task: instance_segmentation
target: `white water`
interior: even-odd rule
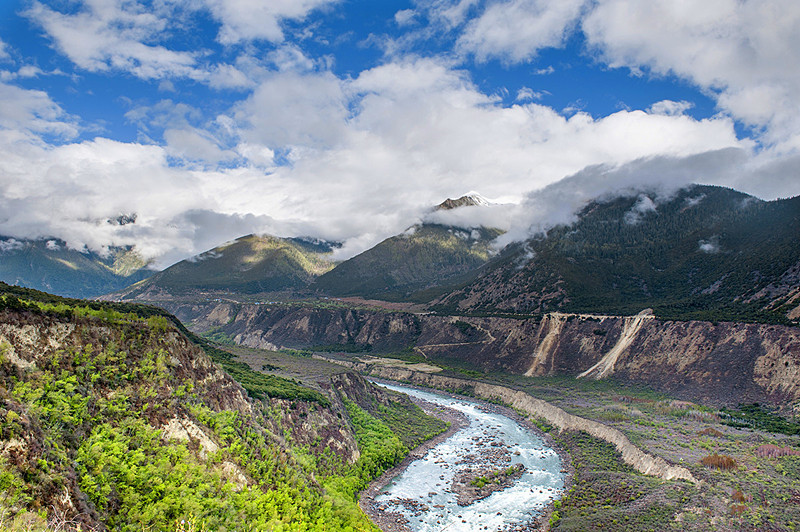
[[[383,385],[388,388],[437,404],[458,410],[467,416],[469,425],[430,450],[421,458],[415,461],[387,485],[376,499],[388,511],[401,513],[408,519],[410,528],[416,532],[433,532],[437,531],[460,532],[513,530],[528,523],[552,500],[561,496],[564,485],[564,475],[561,471],[561,460],[557,453],[546,446],[540,437],[508,417],[488,411],[476,403],[401,386]],[[475,462],[468,457],[499,450],[512,460],[499,459],[489,465],[496,470],[520,463],[525,466],[525,472],[513,485],[465,507],[457,505],[457,495],[449,490],[453,477]],[[420,503],[413,509],[397,499],[411,499]]]

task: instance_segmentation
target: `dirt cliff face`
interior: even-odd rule
[[[719,403],[732,403],[767,400],[779,402],[800,400],[800,328],[774,325],[695,321],[662,321],[645,313],[627,317],[550,313],[539,319],[453,317],[358,310],[215,303],[203,306],[172,306],[171,310],[197,330],[218,329],[242,345],[266,348],[287,347],[296,348],[337,344],[353,344],[379,352],[413,347],[415,351],[431,359],[467,363],[481,370],[498,369],[531,376],[550,375],[569,375],[587,379],[613,377],[627,382],[642,383],[690,398]]]

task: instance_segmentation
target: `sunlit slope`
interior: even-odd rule
[[[0,237],[0,280],[8,283],[50,292],[60,295],[72,297],[90,297],[117,290],[150,276],[155,272],[146,268],[146,263],[136,252],[129,248],[111,248],[106,255],[88,251],[84,252],[68,249],[64,242],[57,240],[19,240]]]
[[[304,288],[317,276],[331,269],[335,264],[328,258],[332,248],[330,244],[300,239],[288,239],[270,236],[249,235],[222,245],[190,259],[184,260],[168,268],[130,290],[125,297],[130,298],[156,292],[165,292],[172,295],[184,294],[196,291],[219,291],[237,293],[255,293],[299,289]]]
[[[328,294],[339,296],[351,296],[395,300],[426,300],[441,292],[441,288],[471,279],[480,267],[488,261],[492,253],[490,244],[501,232],[495,229],[480,228],[471,230],[432,224],[416,225],[405,233],[387,239],[370,249],[340,264],[317,280],[314,287]]]

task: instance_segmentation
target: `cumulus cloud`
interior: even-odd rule
[[[429,17],[438,25],[457,31],[457,51],[480,62],[495,60],[510,64],[533,61],[543,48],[561,47],[574,32],[583,32],[590,53],[612,68],[628,68],[635,75],[678,76],[699,87],[715,100],[720,109],[747,125],[765,129],[759,140],[786,152],[800,149],[800,71],[792,66],[800,63],[800,4],[793,0],[719,0],[698,5],[682,2],[654,2],[650,0],[568,0],[557,2],[538,0],[438,0],[428,5]],[[687,110],[683,103],[664,101],[654,105],[652,112],[677,113]],[[542,74],[552,72],[552,67],[535,70]]]
[[[489,225],[528,234],[534,210],[552,223],[552,209],[573,212],[577,202],[608,188],[599,185],[610,172],[639,184],[641,173],[660,165],[624,168],[628,162],[669,154],[679,159],[727,148],[746,153],[729,119],[721,117],[697,121],[688,116],[622,111],[596,119],[582,112],[568,118],[536,102],[507,106],[478,90],[466,73],[441,60],[410,58],[371,68],[355,78],[339,78],[328,72],[275,72],[226,114],[204,124],[196,108],[167,100],[150,107],[132,108],[127,117],[145,131],[164,127],[164,145],[125,143],[103,138],[59,146],[30,144],[26,150],[0,151],[0,211],[22,213],[0,221],[0,235],[63,238],[70,246],[86,245],[90,248],[136,243],[144,254],[161,257],[193,254],[250,231],[312,236],[345,242],[336,255],[342,258],[361,251],[423,219],[433,205],[472,189],[503,203],[510,203],[576,172],[581,198],[553,197],[541,204],[529,198],[515,208],[501,205],[478,210],[458,209],[453,224],[468,227]],[[671,179],[670,171],[686,183],[703,175],[702,165],[696,162],[661,172],[660,179]],[[135,224],[112,226],[104,221],[129,212],[139,214]]]
[[[544,0],[508,0],[500,2],[491,2],[479,16],[468,23],[458,40],[457,46],[462,52],[474,55],[479,62],[494,58],[514,62],[533,59],[540,48],[559,46],[563,44],[571,26],[576,20],[586,0],[562,0],[555,2]]]
[[[24,137],[28,139],[35,139],[34,135],[43,134],[55,135],[65,139],[74,138],[78,132],[78,127],[76,119],[70,116],[43,91],[25,89],[5,83],[0,83],[0,130],[6,141],[11,141]]]
[[[74,12],[63,13],[35,0],[26,12],[27,17],[43,28],[56,48],[80,68],[92,72],[124,71],[144,80],[163,80],[171,78],[184,78],[208,84],[214,88],[247,88],[253,84],[247,76],[233,65],[225,64],[201,64],[205,50],[175,50],[163,43],[176,28],[168,25],[176,15],[177,3],[169,2],[145,5],[137,2],[122,2],[115,0],[93,0],[79,3],[79,9]]]
[[[56,47],[78,66],[89,71],[123,70],[145,79],[156,79],[175,76],[189,76],[195,71],[196,53],[185,51],[173,51],[161,45],[147,43],[166,30],[168,14],[154,12],[135,2],[122,3],[110,0],[100,0],[85,4],[77,13],[66,14],[34,1],[26,15],[44,29],[53,41]]]
[[[789,65],[800,64],[800,4],[791,0],[773,0],[766,2],[755,0],[706,2],[701,5],[643,0],[602,0],[595,5],[582,22],[582,27],[590,43],[611,67],[645,68],[656,74],[673,74],[687,79],[715,95],[719,106],[747,124],[769,127],[766,141],[771,143],[796,142],[800,120],[800,73]]]
[[[281,26],[283,20],[302,20],[312,11],[326,5],[335,3],[339,0],[204,0],[205,5],[222,25],[218,37],[219,41],[225,44],[231,44],[247,40],[262,39],[274,42],[282,42],[284,38],[284,33]]]

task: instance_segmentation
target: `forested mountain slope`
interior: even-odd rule
[[[144,299],[204,292],[256,293],[303,289],[317,276],[333,268],[334,264],[328,256],[333,249],[331,243],[295,238],[281,238],[268,235],[248,235],[217,247],[192,258],[181,261],[148,279],[124,291],[124,299],[140,298]]]
[[[593,202],[580,212],[576,222],[568,226],[557,226],[526,241],[508,247],[486,267],[475,281],[439,300],[437,308],[444,312],[508,312],[535,314],[557,311],[634,315],[644,308],[652,308],[656,315],[667,318],[797,323],[800,313],[800,197],[766,202],[727,188],[693,185],[664,200],[653,193]]]
[[[372,248],[340,264],[316,280],[313,287],[327,294],[337,296],[358,296],[377,299],[396,300],[427,301],[440,294],[444,287],[473,278],[479,268],[491,258],[490,242],[502,233],[494,228],[466,229],[433,224],[420,224],[399,235],[386,239]]]

